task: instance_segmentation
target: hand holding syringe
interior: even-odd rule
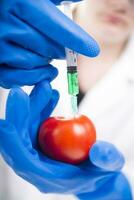
[[[67,71],[68,87],[68,92],[71,97],[71,105],[74,116],[76,115],[78,111],[77,106],[77,96],[79,92],[78,78],[77,67],[77,56],[76,52],[73,51],[73,50],[66,48],[65,49],[67,65]],[[61,5],[63,5],[64,9],[64,14],[70,18],[73,19],[72,15],[71,6],[71,1],[63,1]]]

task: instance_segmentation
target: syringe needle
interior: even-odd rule
[[[67,65],[67,71],[68,87],[68,92],[71,96],[71,105],[74,116],[77,115],[78,111],[77,102],[77,96],[79,92],[78,78],[77,67],[77,56],[76,52],[73,51],[73,50],[66,48],[65,49]],[[69,1],[63,1],[62,4],[64,7],[64,14],[66,14],[69,18],[73,19],[72,15],[71,6],[71,2]]]

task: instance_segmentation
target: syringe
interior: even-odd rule
[[[76,114],[77,116],[78,111],[77,100],[77,96],[79,92],[78,76],[77,69],[77,53],[70,49],[66,48],[65,49],[67,65],[67,72],[68,88],[68,92],[71,97],[71,103],[72,111],[75,117]],[[64,14],[70,18],[73,19],[71,7],[71,3],[73,2],[69,1],[63,1],[62,4],[64,8]]]

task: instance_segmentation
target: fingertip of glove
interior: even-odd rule
[[[91,44],[89,47],[90,53],[90,57],[95,57],[99,55],[100,53],[100,48],[97,42],[95,40],[92,46]]]
[[[58,69],[55,67],[53,67],[53,73],[54,79],[58,74]]]
[[[9,93],[9,97],[11,97],[15,95],[22,94],[26,93],[20,88],[18,87],[14,87],[16,88],[12,88]]]
[[[58,69],[55,67],[51,65],[49,65],[49,67],[51,71],[51,78],[50,76],[51,81],[57,77],[58,73]]]
[[[49,81],[47,80],[42,80],[44,81],[37,83],[39,84],[36,84],[35,88],[37,89],[41,88],[39,89],[44,89],[44,91],[48,90],[48,91],[52,89],[52,88]]]
[[[85,38],[84,36],[79,38],[78,40],[78,38],[75,40],[74,41],[72,44],[71,49],[73,49],[77,52],[83,55],[90,57],[95,57],[99,55],[100,51],[100,47],[96,40],[86,33]]]
[[[44,81],[37,83],[33,89],[30,95],[31,100],[32,98],[37,99],[38,99],[39,95],[42,99],[43,97],[42,101],[43,99],[45,103],[45,100],[51,97],[52,93],[52,88],[50,84],[50,81],[48,80],[44,80]]]
[[[112,144],[107,142],[99,141],[92,146],[92,147],[90,151],[90,159],[92,163],[93,164],[98,167],[107,171],[116,171],[120,170],[123,166],[125,162],[125,160],[121,152],[117,150],[117,148]]]
[[[51,102],[51,106],[52,108],[50,109],[54,109],[57,104],[58,100],[59,100],[59,96],[60,96],[58,91],[54,89],[52,95]]]
[[[100,47],[96,40],[94,39],[90,36],[89,35],[90,41],[91,42],[85,42],[85,53],[83,52],[85,55],[91,57],[95,57],[99,55],[100,51]]]
[[[28,96],[21,88],[17,87],[15,88],[14,88],[10,90],[6,104],[6,116],[7,118],[7,114],[10,110],[11,113],[10,108],[17,107],[16,105],[21,104],[23,102],[27,102],[28,98]],[[9,113],[10,115],[12,114],[10,113]]]
[[[53,89],[53,98],[57,99],[58,100],[60,96],[59,92],[55,89]]]

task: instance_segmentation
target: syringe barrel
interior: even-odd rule
[[[68,93],[71,95],[77,95],[79,92],[78,75],[77,70],[77,55],[75,51],[74,53],[74,51],[67,48],[65,49],[66,53],[67,66],[67,70],[68,86]]]
[[[71,95],[77,95],[79,93],[78,78],[78,74],[76,70],[72,70],[71,68],[76,68],[73,66],[69,67],[68,68],[67,74],[68,84],[68,93]]]
[[[68,93],[70,94],[71,98],[71,103],[72,109],[74,116],[78,113],[77,100],[77,96],[79,93],[78,75],[77,70],[77,53],[70,49],[69,48],[65,48],[66,57],[67,65],[67,71],[68,87]],[[73,19],[73,17],[71,7],[71,1],[64,1],[65,2],[62,2],[63,7],[64,5],[64,14],[67,16],[71,19]]]

